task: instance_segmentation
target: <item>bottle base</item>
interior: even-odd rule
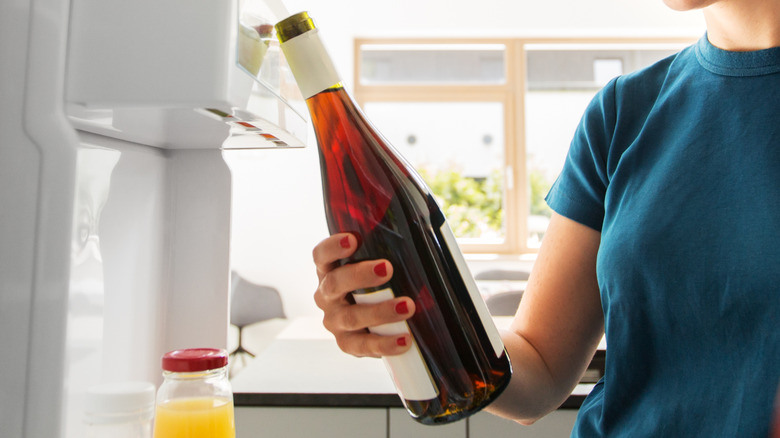
[[[477,398],[467,405],[456,405],[454,404],[449,407],[444,407],[437,412],[432,412],[431,406],[434,404],[438,405],[439,400],[420,401],[402,400],[407,410],[414,420],[425,425],[442,425],[451,423],[468,417],[479,412],[498,398],[508,385],[510,380],[511,374],[485,396]]]

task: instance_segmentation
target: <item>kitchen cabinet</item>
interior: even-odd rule
[[[467,421],[459,421],[451,424],[431,426],[420,424],[411,418],[404,408],[388,408],[388,425],[389,429],[388,438],[467,438]]]
[[[236,425],[236,438],[278,437],[289,438],[330,438],[334,437],[343,438],[387,438],[387,410],[379,408],[327,408],[287,407],[235,407]]]
[[[469,438],[569,438],[578,411],[573,409],[560,409],[549,414],[532,425],[526,426],[483,412],[476,414],[468,419]]]
[[[448,425],[430,426],[422,425],[411,419],[403,408],[338,408],[316,407],[236,407],[236,438],[276,437],[293,438],[506,438],[569,438],[578,410],[562,409],[551,413],[531,426],[525,426],[482,412],[466,419]]]

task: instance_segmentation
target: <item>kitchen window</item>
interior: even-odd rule
[[[378,129],[421,174],[437,197],[463,250],[470,253],[518,254],[535,252],[539,247],[551,213],[543,199],[561,168],[574,130],[585,107],[597,91],[612,78],[644,67],[674,53],[695,40],[688,38],[511,38],[507,39],[355,39],[355,97]]]

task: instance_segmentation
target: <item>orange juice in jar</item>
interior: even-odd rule
[[[165,380],[158,391],[154,431],[154,438],[235,438],[234,413],[232,391],[227,375],[227,354],[224,350],[212,349],[188,349],[169,352],[163,358],[163,375]]]

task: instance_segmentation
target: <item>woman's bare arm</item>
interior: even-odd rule
[[[596,275],[596,259],[600,238],[599,232],[559,215],[553,215],[517,313],[508,332],[501,334],[513,364],[514,373],[509,386],[497,401],[487,408],[493,413],[528,425],[558,407],[568,397],[589,363],[603,335],[603,315]]]

